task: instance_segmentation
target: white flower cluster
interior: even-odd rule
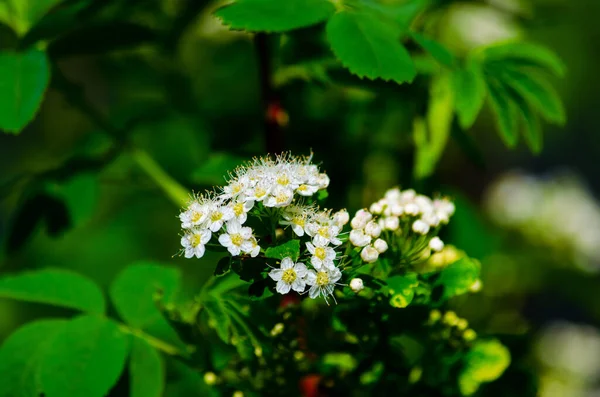
[[[329,185],[329,177],[324,173],[320,173],[318,167],[311,163],[311,157],[293,157],[289,155],[283,155],[273,159],[269,157],[256,159],[248,166],[238,167],[220,194],[209,194],[196,196],[179,216],[184,234],[181,240],[184,256],[188,258],[194,257],[201,258],[204,254],[206,245],[211,239],[213,233],[220,233],[217,241],[233,255],[248,254],[254,257],[259,254],[260,248],[251,228],[243,226],[247,219],[248,213],[258,201],[265,207],[284,207],[291,204],[295,194],[302,196],[310,196]],[[330,230],[331,239],[337,235],[337,231]],[[313,229],[315,233],[323,236],[321,230]],[[322,243],[326,238],[318,240]]]
[[[357,212],[351,221],[352,230],[349,237],[351,243],[357,247],[363,247],[360,256],[367,263],[375,262],[381,254],[388,250],[388,239],[379,237],[382,233],[403,234],[410,233],[427,238],[429,247],[434,251],[441,251],[445,244],[435,235],[439,226],[448,223],[455,210],[454,204],[446,199],[432,199],[426,196],[418,194],[412,189],[401,191],[398,187],[387,191],[383,198],[373,203],[368,210],[363,208]]]

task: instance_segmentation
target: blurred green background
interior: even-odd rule
[[[478,298],[462,298],[454,303],[456,312],[470,320],[481,333],[499,334],[515,355],[502,389],[484,395],[507,395],[530,386],[542,396],[600,396],[600,256],[594,253],[600,247],[599,206],[598,158],[600,150],[598,107],[600,52],[600,0],[491,0],[449,3],[439,22],[438,40],[457,52],[497,40],[523,35],[554,50],[568,64],[567,78],[556,82],[569,114],[566,128],[546,127],[544,151],[535,157],[523,146],[511,151],[498,139],[491,114],[484,112],[468,135],[453,135],[433,179],[412,181],[412,112],[420,101],[419,80],[412,86],[370,84],[346,77],[339,69],[328,70],[328,78],[306,80],[303,72],[286,66],[327,53],[316,28],[301,29],[277,39],[281,49],[274,60],[274,83],[282,111],[278,114],[284,148],[296,154],[314,153],[314,159],[331,177],[327,206],[354,211],[370,203],[391,186],[413,187],[426,193],[443,192],[455,198],[458,210],[443,238],[483,261],[483,290]],[[61,36],[50,52],[59,73],[68,83],[54,76],[37,117],[19,136],[0,134],[0,274],[49,267],[68,268],[91,277],[105,288],[123,267],[141,259],[173,264],[183,271],[186,291],[192,295],[214,271],[215,255],[189,261],[177,256],[179,245],[178,209],[131,155],[131,147],[142,149],[191,193],[224,182],[223,175],[238,163],[271,150],[264,132],[259,66],[251,35],[226,30],[211,14],[220,2],[111,0],[75,22],[73,33]],[[31,318],[60,313],[57,309],[0,299],[0,340]],[[72,104],[73,95],[81,99],[99,112],[95,120]],[[0,48],[10,48],[16,39],[8,28],[0,25]],[[49,207],[53,213],[34,223]],[[533,367],[535,376],[523,378]],[[68,2],[58,12],[78,3]]]

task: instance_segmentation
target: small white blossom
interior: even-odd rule
[[[366,225],[372,218],[372,214],[366,210],[362,209],[357,211],[355,215],[351,221],[351,225],[353,229],[363,229]]]
[[[404,212],[409,215],[415,216],[419,214],[420,210],[419,206],[415,203],[411,203],[413,202],[406,204],[404,207]]]
[[[259,179],[254,186],[247,191],[247,200],[251,200],[260,202],[266,199],[269,195],[273,188],[271,181],[267,179]]]
[[[291,207],[286,207],[282,214],[283,219],[278,222],[282,225],[290,225],[292,228],[292,230],[297,236],[302,237],[305,233],[304,227],[305,228],[308,216],[308,211],[300,207],[296,206],[289,206]]]
[[[211,234],[210,230],[204,229],[197,229],[191,231],[183,236],[181,239],[181,244],[184,248],[184,256],[187,258],[191,258],[194,256],[200,258],[204,255],[205,251],[205,245],[211,238]]]
[[[220,235],[218,240],[221,245],[227,248],[231,255],[235,256],[240,254],[242,250],[245,251],[252,251],[252,244],[250,240],[252,235],[252,229],[249,227],[242,227],[239,221],[234,219],[226,223],[226,227],[227,233]]]
[[[264,205],[267,207],[281,207],[286,206],[290,204],[292,200],[294,195],[293,190],[288,187],[285,187],[281,185],[277,185],[273,190],[269,196],[264,200]]]
[[[295,189],[297,193],[303,196],[311,196],[319,190],[319,186],[317,185],[302,184]]]
[[[371,263],[376,261],[377,260],[379,256],[379,252],[374,247],[369,245],[369,246],[364,247],[360,255],[363,261],[367,263]]]
[[[381,233],[381,226],[377,223],[373,221],[371,221],[366,224],[364,231],[365,229],[365,234],[366,234],[374,238],[378,238]]]
[[[363,280],[360,278],[353,278],[350,282],[350,287],[353,292],[358,293],[364,289],[364,287]]]
[[[330,243],[337,246],[341,244],[341,240],[337,237],[340,229],[336,226],[330,225],[324,225],[316,223],[309,223],[305,230],[309,236],[313,237],[313,243],[316,245],[324,246]]]
[[[247,254],[250,254],[251,257],[256,257],[260,252],[261,247],[259,246],[257,241],[255,237],[253,235],[249,240],[250,244],[246,244],[241,248],[243,248],[243,252]]]
[[[433,251],[437,252],[441,251],[444,247],[444,243],[443,242],[438,236],[434,237],[429,241],[429,246]]]
[[[412,230],[416,233],[424,235],[428,233],[430,229],[430,227],[428,224],[421,220],[416,220],[412,225]]]
[[[281,269],[274,269],[269,272],[269,276],[275,281],[277,282],[276,287],[276,291],[281,294],[287,294],[292,289],[297,292],[301,293],[305,290],[307,273],[308,273],[306,266],[302,263],[294,263],[292,259],[286,256],[281,262]]]
[[[396,216],[392,216],[384,219],[384,229],[394,231],[399,229],[399,218]]]
[[[197,202],[193,202],[186,211],[182,212],[179,217],[181,221],[181,228],[187,229],[195,227],[200,225],[206,221],[208,217],[209,213],[208,209],[206,205],[202,205]]]
[[[350,232],[349,237],[350,242],[355,246],[360,247],[362,247],[368,245],[371,241],[371,237],[365,234],[363,230],[358,229],[360,230],[355,229]]]
[[[373,243],[373,247],[381,254],[387,251],[388,247],[388,245],[386,241],[382,239],[378,239]]]
[[[376,215],[382,214],[384,207],[385,201],[383,200],[379,200],[379,201],[372,203],[370,207],[369,208],[369,212],[371,212],[373,214],[378,214]]]
[[[333,214],[333,223],[341,229],[341,228],[349,222],[349,214],[347,210],[343,209]]]
[[[223,225],[227,221],[233,218],[234,214],[231,208],[227,206],[223,206],[215,202],[210,205],[210,210],[208,218],[208,228],[213,232],[219,231]]]
[[[309,293],[310,298],[314,299],[321,295],[327,300],[328,295],[333,295],[334,286],[341,277],[341,271],[336,267],[331,269],[325,267],[318,270],[320,271],[309,270],[306,277],[306,284],[310,286]]]
[[[233,219],[238,220],[242,224],[246,223],[247,217],[247,213],[251,210],[254,205],[254,201],[250,200],[245,201],[240,201],[229,204],[233,213]]]
[[[330,183],[330,179],[328,175],[324,173],[320,173],[317,178],[316,182],[318,185],[319,189],[324,189],[328,187]]]
[[[311,259],[311,263],[317,271],[323,267],[323,266],[331,268],[335,267],[334,262],[335,257],[336,259],[336,253],[334,249],[330,247],[323,245],[314,245],[307,241],[306,246],[310,254],[312,255]]]

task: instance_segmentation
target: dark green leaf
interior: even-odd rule
[[[96,176],[90,173],[80,173],[71,178],[63,183],[51,185],[48,190],[64,200],[69,211],[71,221],[76,225],[84,223],[93,213],[96,207],[99,191],[98,180]]]
[[[444,46],[440,43],[432,39],[426,37],[416,32],[412,32],[411,37],[438,62],[443,65],[450,67],[454,66],[456,60],[453,54]]]
[[[221,302],[216,299],[209,299],[204,302],[204,306],[210,318],[209,321],[209,325],[216,331],[218,336],[227,344],[231,343],[231,320],[227,313],[223,302]]]
[[[531,66],[538,67],[551,72],[559,76],[564,76],[566,69],[564,64],[553,52],[546,48],[532,43],[522,42],[511,42],[491,46],[484,50],[483,55],[486,60],[501,60],[504,62],[513,62],[517,65],[522,66]]]
[[[457,295],[463,294],[468,291],[471,286],[475,283],[479,276],[480,266],[476,260],[465,257],[453,263],[441,271],[434,285],[437,286],[443,286],[443,294],[442,299],[447,299]]]
[[[10,52],[0,53],[0,110],[0,129],[10,133],[18,134],[33,118],[41,104],[49,79],[49,67],[47,58],[45,53],[37,50],[31,50],[23,53],[14,53]]]
[[[401,83],[413,80],[416,74],[416,70],[410,55],[406,49],[400,42],[401,29],[393,23],[381,19],[376,13],[357,13],[349,11],[343,11],[335,14],[327,23],[327,38],[336,57],[353,73],[362,78],[390,80]]]
[[[14,276],[8,276],[0,279],[0,297],[48,304],[70,308],[92,313],[103,314],[105,310],[105,301],[102,293],[96,284],[87,278],[71,271],[60,269],[46,269],[37,271],[24,272]]]
[[[499,132],[503,140],[508,147],[515,147],[518,141],[518,110],[515,104],[511,101],[509,93],[497,82],[493,80],[488,80],[487,85],[489,93],[490,102],[496,118]]]
[[[172,370],[172,376],[166,388],[165,393],[165,397],[217,397],[221,395],[215,387],[206,384],[201,373],[176,360],[172,360],[169,364],[169,366]]]
[[[231,256],[227,256],[222,258],[218,261],[218,262],[214,272],[215,277],[216,276],[221,276],[229,272],[230,271],[231,263]]]
[[[160,354],[155,348],[151,346],[143,339],[133,337],[129,364],[130,380],[130,397],[158,397],[162,396],[165,385],[165,370],[162,358]]]
[[[471,127],[475,121],[485,101],[486,93],[486,86],[484,77],[480,65],[473,61],[469,61],[466,66],[456,69],[453,73],[453,89],[455,97],[455,106],[460,125],[463,129],[467,129]]]
[[[297,261],[299,257],[300,251],[300,240],[294,239],[286,242],[277,246],[268,248],[265,252],[265,256],[268,258],[279,259],[283,259],[287,257],[291,257],[293,261]]]
[[[61,329],[45,352],[39,364],[38,378],[45,397],[102,397],[107,395],[110,390],[116,383],[124,368],[129,348],[129,337],[121,332],[117,324],[111,320],[105,318],[92,316],[82,316],[72,320]]]
[[[28,31],[31,27],[56,5],[64,0],[33,0],[29,1],[19,0],[3,0],[4,4],[0,4],[0,22],[3,22],[10,26],[20,35],[22,35]]]
[[[36,375],[40,361],[56,336],[67,324],[67,320],[41,320],[26,324],[17,330],[6,339],[0,349],[0,393],[0,397],[28,397],[39,396],[41,391],[38,386],[36,379]]]
[[[291,30],[312,25],[324,21],[334,13],[335,9],[332,3],[327,0],[288,0],[284,1],[262,0],[240,0],[216,10],[215,15],[221,19],[225,25],[229,25],[231,29],[235,29],[251,31],[280,32]]]
[[[273,294],[272,291],[267,288],[268,284],[267,279],[261,279],[254,282],[250,285],[248,289],[248,293],[251,299],[255,300],[259,300],[268,298],[274,295]]]
[[[540,122],[537,116],[529,106],[525,105],[519,108],[523,119],[523,133],[525,141],[532,152],[537,154],[541,152],[543,141],[543,137]]]

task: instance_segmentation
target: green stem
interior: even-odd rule
[[[121,332],[135,336],[145,340],[149,344],[157,349],[162,351],[167,354],[172,355],[177,355],[184,356],[185,354],[178,348],[150,335],[149,335],[138,329],[129,327],[123,324],[119,324],[119,328]]]
[[[146,172],[154,181],[176,205],[180,207],[186,206],[189,200],[189,195],[186,189],[170,176],[164,170],[148,153],[140,149],[132,149],[132,156],[142,170]]]

